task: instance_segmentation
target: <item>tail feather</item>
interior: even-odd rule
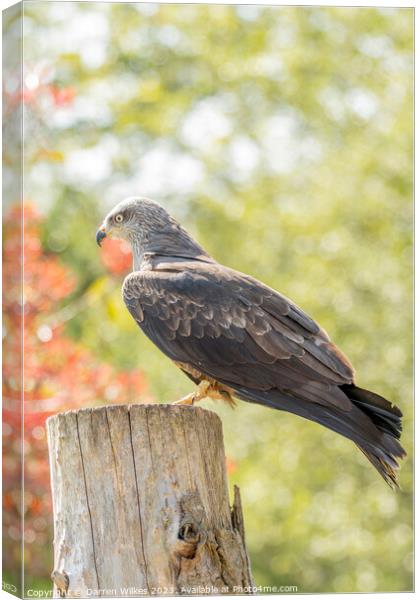
[[[357,446],[380,474],[389,486],[394,489],[400,487],[398,482],[397,471],[399,467],[398,463],[392,457],[388,457],[388,462],[379,457],[375,454],[369,452],[362,447],[356,443]],[[405,456],[405,452],[401,457]]]
[[[318,423],[338,433],[351,440],[356,444],[387,483],[392,487],[398,487],[397,472],[399,467],[398,460],[403,458],[406,454],[399,441],[402,429],[401,422],[402,413],[399,409],[380,396],[352,385],[344,385],[340,388],[352,402],[351,410],[343,411],[336,407],[308,401],[293,394],[276,389],[264,391],[247,388],[237,387],[236,392],[241,399],[289,412]]]
[[[399,439],[402,431],[402,426],[401,419],[403,415],[399,409],[384,398],[373,392],[351,385],[342,385],[341,388],[352,402],[368,415],[377,426],[383,431],[390,434]]]
[[[403,459],[406,455],[405,451],[399,443],[402,431],[402,413],[399,408],[393,405],[387,400],[375,393],[358,387],[354,385],[343,385],[341,388],[352,402],[363,412],[367,415],[383,434],[386,445],[391,451],[387,453],[386,459],[374,452],[370,451],[364,447],[357,444],[360,449],[385,480],[392,487],[399,487],[397,476],[397,472],[399,465],[396,458]]]

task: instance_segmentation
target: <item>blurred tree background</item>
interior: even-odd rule
[[[120,284],[129,267],[129,255],[98,252],[93,234],[108,209],[127,195],[146,195],[163,203],[219,261],[256,276],[294,300],[325,328],[356,366],[358,384],[377,391],[401,407],[405,415],[403,443],[409,453],[401,471],[401,492],[390,491],[355,446],[328,431],[296,417],[243,403],[234,411],[206,401],[204,405],[222,416],[231,481],[241,486],[251,561],[257,585],[297,585],[300,592],[411,591],[412,586],[412,153],[413,12],[409,9],[329,8],[32,2],[25,4],[25,197],[43,215],[41,239],[44,253],[53,255],[74,274],[76,283],[63,303],[65,333],[97,358],[123,370],[142,370],[154,399],[169,403],[191,390],[191,383],[140,334],[120,299]],[[46,581],[53,563],[48,559],[44,568]]]

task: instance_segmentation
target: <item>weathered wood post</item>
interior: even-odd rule
[[[55,597],[126,596],[186,594],[246,593],[253,584],[245,543],[243,521],[239,492],[236,487],[233,508],[230,510],[221,421],[215,413],[195,407],[167,405],[117,405],[62,413],[49,418],[47,422],[54,518],[54,567],[52,575]]]

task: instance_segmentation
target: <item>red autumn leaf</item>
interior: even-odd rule
[[[60,304],[76,289],[76,275],[53,254],[44,252],[40,240],[41,218],[30,204],[25,204],[23,211],[20,206],[11,208],[5,217],[3,244],[3,291],[5,336],[3,350],[3,433],[4,437],[3,486],[5,511],[3,520],[5,531],[9,532],[10,539],[16,540],[21,526],[21,438],[22,408],[24,413],[24,429],[23,440],[25,488],[24,506],[25,518],[24,532],[28,547],[25,551],[28,572],[37,573],[44,568],[35,549],[46,541],[46,527],[51,538],[51,507],[48,457],[45,430],[45,418],[59,411],[94,405],[99,402],[128,403],[142,399],[148,401],[145,378],[141,372],[124,372],[98,359],[94,354],[66,335],[64,326],[51,324]],[[107,255],[113,272],[121,272],[132,258],[114,247]],[[24,303],[22,306],[22,250],[24,254]],[[23,322],[25,327],[22,347],[21,330]],[[22,352],[25,359],[22,366]]]
[[[132,263],[132,256],[131,249],[128,243],[122,240],[106,238],[102,241],[101,256],[102,261],[106,268],[113,274],[118,275],[127,272]]]
[[[72,102],[75,96],[76,90],[72,87],[68,87],[60,88],[55,85],[50,85],[46,87],[53,99],[54,104],[59,107],[64,106]]]

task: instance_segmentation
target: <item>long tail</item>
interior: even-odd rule
[[[354,442],[366,456],[384,479],[392,488],[399,487],[397,479],[398,460],[405,457],[406,453],[399,441],[402,429],[401,421],[402,413],[398,408],[377,394],[357,387],[351,384],[339,386],[353,404],[350,410],[344,411],[337,408],[314,403],[288,394],[277,389],[266,391],[261,391],[237,387],[236,392],[241,399],[289,412],[318,423],[346,437]]]
[[[366,414],[383,434],[384,438],[392,440],[397,443],[397,451],[389,453],[385,461],[381,455],[370,451],[359,445],[360,450],[362,451],[388,484],[392,487],[399,487],[397,477],[396,471],[399,467],[397,460],[405,457],[406,453],[399,442],[402,431],[402,413],[398,408],[382,397],[370,391],[359,388],[353,385],[344,385],[340,387],[346,394],[349,399],[362,411]]]

